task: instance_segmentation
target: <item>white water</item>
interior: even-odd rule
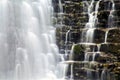
[[[113,24],[114,18],[114,14],[113,14],[115,10],[115,4],[113,0],[111,0],[112,6],[112,10],[111,8],[110,13],[108,19],[108,28],[115,27]]]
[[[94,30],[96,29],[96,24],[98,23],[97,12],[98,14],[99,4],[101,0],[97,1],[96,5],[95,6],[95,11],[94,9],[94,5],[95,1],[93,0],[92,0],[89,6],[88,7],[88,11],[89,19],[88,24],[87,22],[85,28],[87,28],[88,29],[86,33],[86,43],[93,43]],[[85,53],[85,57],[84,61],[87,61],[91,63],[91,62],[95,61],[95,58],[97,53],[95,51],[94,53],[94,49],[93,52],[90,53],[88,52]],[[91,79],[90,80],[93,78],[92,73],[91,71],[87,70],[87,79]],[[92,57],[92,59],[90,62],[90,57]],[[97,74],[99,73],[96,72],[96,75],[99,76]],[[97,78],[98,78],[99,77],[97,77]]]
[[[110,75],[109,72],[106,70],[108,69],[103,69],[102,73],[101,74],[101,80],[112,80],[110,79]]]
[[[94,30],[95,30],[93,27],[92,29],[88,29],[87,31],[86,38],[86,42],[88,43],[92,43],[93,41]]]
[[[96,1],[92,0],[89,6],[88,7],[89,22],[87,23],[86,24],[85,28],[88,28],[86,35],[86,42],[88,42],[92,43],[93,42],[93,38],[95,27],[96,29],[96,25],[98,22],[97,14],[98,12],[99,4],[101,0],[97,1],[95,8],[95,12],[93,9],[94,9],[93,5],[94,7],[94,2]]]
[[[115,4],[113,0],[111,0],[112,6],[112,7],[110,11],[110,13],[108,17],[108,28],[115,27],[113,21],[114,23],[114,15],[113,14],[115,10]],[[108,29],[105,34],[105,39],[104,43],[107,43],[107,38],[109,31],[109,29]]]
[[[95,8],[95,12],[94,9],[93,5],[94,7],[94,2],[96,1],[92,0],[90,6],[89,4],[88,9],[89,21],[86,25],[86,28],[95,28],[97,23],[98,23],[97,12],[98,14],[99,4],[101,0],[97,1]]]
[[[51,17],[53,14],[53,9],[52,5],[51,0],[0,0],[0,80],[58,80],[59,75],[56,74],[63,74],[63,72],[58,73],[60,72],[58,70],[62,68],[60,67],[59,66],[59,58],[61,58],[61,56],[59,54],[58,49],[56,45],[55,36],[55,28],[52,26],[51,21],[52,21]],[[60,77],[61,78],[64,76]]]
[[[109,31],[108,29],[105,33],[105,39],[104,43],[106,44],[107,42],[107,38]]]
[[[69,29],[66,33],[65,46],[66,46],[65,49],[65,56],[69,55],[68,54],[68,45],[67,47],[68,41],[70,31]]]
[[[59,11],[60,9],[59,13],[60,23],[60,25],[63,25],[63,15],[62,17],[63,11],[63,6],[61,0],[59,0]]]

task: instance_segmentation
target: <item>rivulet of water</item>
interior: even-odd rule
[[[85,38],[86,40],[85,41],[86,45],[88,43],[94,43],[93,41],[94,37],[93,39],[94,33],[95,28],[96,30],[96,25],[98,22],[97,13],[98,15],[99,4],[101,0],[96,1],[96,5],[95,2],[95,0],[92,0],[89,6],[88,5],[88,10],[89,20],[86,24],[85,28],[87,28],[88,29],[86,33]],[[95,61],[95,58],[97,54],[96,51],[95,53],[93,49],[93,52],[90,53],[88,52],[85,53],[85,57],[84,61],[88,61],[90,63]],[[96,77],[96,80],[99,79],[98,73],[96,72],[95,72],[97,76],[98,77],[95,76],[91,76],[93,75],[91,71],[87,70],[87,79],[90,80],[94,79]],[[94,4],[95,6],[95,11],[94,8]],[[92,60],[89,59],[92,57]]]

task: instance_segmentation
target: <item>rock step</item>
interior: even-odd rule
[[[67,26],[73,29],[81,29],[85,28],[87,22],[85,23],[80,23],[80,21],[79,21],[76,23],[73,22],[69,23],[68,23],[64,21],[63,24],[66,24],[63,26]],[[96,28],[102,28],[100,29],[105,28],[106,29],[110,27],[118,27],[119,29],[120,25],[119,27],[120,21],[115,21],[114,24],[113,22],[111,26],[107,24],[103,23],[105,22],[98,23],[96,24]],[[57,24],[60,25],[61,24],[61,20],[60,23],[58,20]],[[56,24],[56,26],[57,26],[57,25]]]
[[[82,43],[86,42],[86,36],[82,36],[83,32],[85,34],[87,34],[87,31],[91,29],[88,28],[84,29],[85,28],[81,29],[77,30],[79,29],[72,29],[65,27],[67,28],[62,27],[64,28],[59,29],[61,28],[57,28],[57,33],[55,34],[59,37],[56,38],[58,41],[62,39],[62,43],[64,44],[66,40],[66,35],[67,35],[67,42],[70,43],[71,42],[72,43],[73,42],[75,43],[84,42]],[[120,38],[119,40],[120,36],[119,37],[120,33],[120,28],[114,27],[116,28],[105,28],[107,29],[101,28],[96,28],[98,29],[94,28],[93,42],[98,44],[103,43],[105,43],[105,35],[106,37],[106,44],[107,43],[120,43]],[[107,35],[108,36],[106,36],[106,32],[108,32]],[[68,34],[66,34],[67,32],[68,32]],[[69,32],[67,31],[69,30]]]

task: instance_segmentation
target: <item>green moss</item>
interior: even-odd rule
[[[116,80],[120,80],[120,75],[119,77],[120,74],[116,74],[115,76]]]
[[[83,3],[81,2],[78,3],[80,4],[78,5],[83,6]]]
[[[85,49],[84,46],[80,45],[75,45],[74,48],[74,53],[77,54],[81,54],[79,53],[84,52]]]

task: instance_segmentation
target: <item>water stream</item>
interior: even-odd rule
[[[60,69],[62,65],[59,65],[60,58],[62,58],[63,57],[59,55],[59,51],[56,45],[55,36],[55,29],[52,25],[52,20],[51,16],[53,15],[53,11],[52,2],[51,0],[0,0],[0,80],[57,80],[59,76],[60,75],[55,75],[57,74],[63,74],[62,72],[60,73],[59,72],[58,70]]]
[[[108,8],[110,11],[110,13],[108,17],[108,28],[110,28],[115,27],[114,22],[113,24],[114,20],[114,15],[113,14],[115,10],[115,4],[113,0],[111,0],[112,6],[112,8],[110,5]],[[107,43],[107,38],[109,31],[109,29],[108,29],[105,34],[105,39],[104,43]],[[111,9],[109,8],[111,7]]]
[[[95,6],[95,10],[94,11],[94,6],[93,8],[95,2],[96,1],[92,0],[89,6],[88,7],[88,11],[89,19],[88,24],[87,22],[85,28],[88,28],[86,35],[86,43],[93,43],[94,30],[96,29],[96,24],[98,23],[98,19],[97,16],[98,12],[99,4],[101,0],[97,1]],[[84,61],[87,61],[91,63],[92,62],[96,61],[95,60],[95,56],[97,55],[96,51],[95,53],[93,49],[93,52],[90,53],[88,52],[85,53],[85,57]],[[91,80],[95,78],[92,76],[92,71],[87,70],[87,79],[90,79]],[[90,57],[92,57],[92,60],[90,60]],[[97,76],[96,79],[98,78]],[[90,64],[90,65],[91,65],[92,64]],[[89,68],[89,67],[88,66],[88,68]],[[96,74],[97,74],[97,73],[96,72]]]
[[[102,0],[94,1],[96,0],[91,0],[91,2],[88,7],[88,11],[89,19],[88,24],[87,22],[85,28],[87,28],[86,36],[85,34],[84,34],[84,30],[82,34],[84,35],[81,36],[85,35],[86,37],[85,36],[86,41],[85,39],[86,43],[85,41],[86,44],[90,43],[94,43],[94,37],[93,37],[95,33],[94,32],[94,31],[97,27],[96,23],[97,24],[98,24],[98,20],[97,16],[98,14],[98,10],[100,5],[99,5]],[[103,70],[101,74],[101,77],[99,76],[100,74],[99,72],[95,72],[95,76],[94,77],[92,71],[87,70],[87,79],[90,80],[95,80],[93,79],[98,80],[110,80],[108,79],[107,79],[109,74],[107,75],[104,74],[109,73],[105,70]],[[87,62],[92,63],[94,64],[96,56],[101,54],[100,50],[101,44],[96,44],[98,49],[97,52],[94,50],[91,52],[85,52],[85,56],[84,61],[89,61]],[[113,27],[114,16],[113,13],[115,9],[115,5],[113,0],[111,0],[112,8],[111,6],[110,13],[108,17],[108,26],[109,28]],[[104,43],[107,43],[107,38],[109,31],[109,29],[105,31],[105,36]],[[90,59],[92,56],[92,60]],[[109,5],[109,8],[106,9],[109,9],[110,7]],[[95,4],[95,8],[94,6]]]
[[[108,29],[105,33],[105,39],[104,43],[106,44],[107,42],[107,38],[109,31]]]
[[[115,5],[114,1],[112,0],[111,0],[112,6],[111,10],[110,8],[110,13],[108,19],[108,28],[110,28],[114,26],[113,24],[114,18]]]
[[[68,62],[68,63],[70,66],[70,71],[68,75],[69,75],[69,80],[74,80],[74,78],[77,78],[75,74],[73,74],[74,72],[74,65],[72,64],[76,63],[80,64],[80,62],[85,63],[83,62],[88,63],[88,65],[84,64],[86,65],[82,66],[82,69],[84,69],[86,73],[85,72],[85,75],[78,76],[84,78],[83,80],[110,80],[110,76],[109,72],[105,67],[104,69],[104,64],[102,68],[96,68],[98,63],[100,62],[96,60],[100,60],[98,59],[103,58],[104,52],[102,52],[102,50],[101,46],[103,46],[107,44],[109,32],[112,28],[113,27],[114,29],[114,17],[115,5],[114,0],[92,0],[88,1],[86,0],[82,1],[82,2],[84,7],[87,6],[88,8],[87,7],[88,11],[85,7],[85,11],[83,8],[83,12],[87,13],[89,18],[87,23],[85,24],[84,29],[82,27],[81,31],[82,31],[81,35],[81,39],[79,44],[77,45],[86,45],[84,46],[85,48],[84,53],[84,57],[83,61],[71,61],[72,60],[73,60],[75,54],[74,53],[74,47],[78,44],[74,44],[74,41],[71,50],[69,60],[72,62]],[[102,42],[102,37],[101,39],[98,37],[96,37],[96,34],[99,34],[99,29],[101,32],[103,31],[104,35],[105,36],[103,41]],[[66,33],[66,37],[65,44],[67,45],[68,40],[68,36],[70,32],[69,29]],[[98,20],[105,15],[103,14],[105,14],[107,18],[103,18],[103,21]],[[103,3],[108,4],[103,7],[102,6]],[[105,22],[107,22],[105,26],[103,25],[105,20]],[[108,16],[107,17],[106,13],[109,12]],[[98,40],[99,38],[101,42],[97,42]],[[101,37],[102,34],[100,32],[100,37]],[[69,3],[73,1],[68,1]],[[79,57],[79,52],[78,55]],[[101,66],[102,62],[100,65]],[[74,1],[73,2],[74,4]]]
[[[57,46],[56,43],[55,31],[56,29],[52,24],[52,19],[54,12],[52,1],[53,0],[0,0],[0,80],[64,80],[66,77],[66,71],[68,67],[69,63],[70,63],[70,80],[74,80],[74,66],[72,61],[65,64],[61,63],[65,61],[65,56],[66,54],[68,57],[67,47],[66,47],[65,51],[65,55],[60,54]],[[92,50],[94,51],[88,52],[91,50],[86,51],[84,56],[85,56],[83,62],[87,62],[91,64],[86,68],[91,68],[91,65],[94,64],[94,63],[96,59],[96,55],[100,55],[100,50],[101,44],[98,44],[94,43],[94,31],[95,31],[97,27],[98,19],[99,5],[102,0],[91,0],[89,4],[85,1],[88,7],[88,11],[87,13],[89,17],[89,19],[84,28],[88,30],[83,32],[81,36],[82,36],[81,42],[79,43],[83,44],[92,45],[92,44],[97,45],[98,51]],[[107,70],[104,68],[101,72],[101,74],[95,71],[95,75],[93,75],[93,71],[87,69],[87,80],[109,80],[110,76]],[[111,28],[113,25],[114,17],[113,13],[115,9],[115,5],[113,0],[110,0],[112,4],[112,8],[109,7],[110,11],[110,13],[108,17],[108,28]],[[58,3],[60,11],[59,10],[58,17],[60,18],[60,22],[59,26],[63,26],[63,7],[61,1],[62,0],[58,0]],[[73,60],[74,56],[73,52],[76,45],[74,42],[70,53],[70,60]],[[66,33],[66,37],[65,44],[67,46],[70,30],[69,29]],[[107,38],[109,31],[108,29],[106,32],[105,30],[105,36],[104,43],[107,43]],[[82,38],[85,37],[85,40]]]

